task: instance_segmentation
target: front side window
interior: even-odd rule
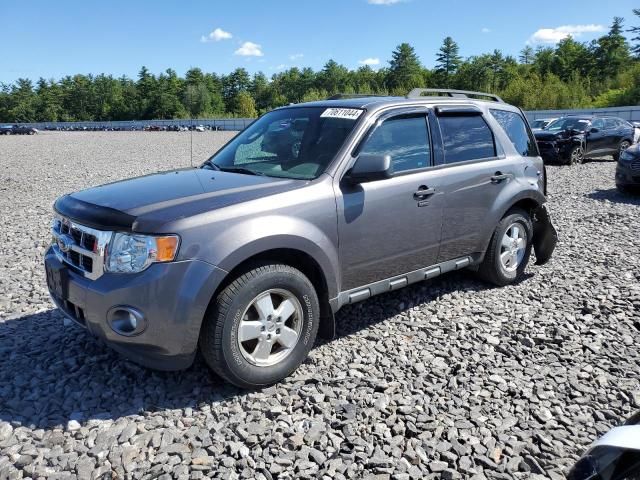
[[[490,112],[503,129],[520,155],[525,156],[537,156],[536,144],[533,138],[530,136],[523,119],[521,115],[515,112],[496,109],[491,109]]]
[[[386,120],[374,130],[359,150],[360,154],[390,155],[394,173],[424,168],[431,165],[431,152],[429,144],[429,134],[425,115],[414,116],[395,117]]]
[[[202,168],[212,168],[241,173],[295,179],[313,179],[322,174],[334,157],[355,125],[364,110],[320,107],[293,107],[273,111],[260,118],[243,131],[204,164]]]
[[[439,124],[444,146],[445,158],[445,163],[448,164],[472,160],[491,158],[496,156],[495,144],[492,132],[480,114],[472,116],[443,116],[439,117]]]

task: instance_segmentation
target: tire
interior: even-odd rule
[[[625,150],[630,146],[631,146],[631,142],[628,140],[622,140],[618,148],[618,151],[612,155],[614,160],[617,162],[619,160],[621,153]]]
[[[575,145],[571,150],[568,159],[567,158],[568,165],[581,164],[584,162],[584,151],[581,145]]]
[[[495,229],[484,257],[478,271],[479,276],[486,281],[499,286],[504,286],[518,281],[523,275],[531,254],[533,231],[530,215],[521,209],[512,209],[504,216]],[[508,246],[503,245],[503,239],[507,242],[506,236],[514,238],[513,233],[519,238],[523,238],[524,243],[523,247],[517,249],[515,255],[502,255],[514,251]],[[513,228],[518,226],[518,233],[514,232]],[[504,258],[508,259],[508,265],[505,265]]]
[[[320,309],[317,294],[311,282],[303,273],[292,267],[280,264],[265,264],[256,266],[237,277],[221,291],[209,309],[200,334],[200,350],[208,366],[222,378],[241,388],[255,389],[273,384],[290,375],[306,358],[315,341],[320,319]],[[294,344],[292,332],[298,334]],[[242,338],[248,338],[241,342],[241,332],[245,332]]]

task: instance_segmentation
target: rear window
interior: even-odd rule
[[[446,164],[489,158],[496,156],[495,144],[492,132],[482,117],[478,115],[472,116],[445,116],[439,117],[439,124],[444,146]]]
[[[503,129],[520,155],[525,156],[537,156],[536,143],[529,133],[526,127],[525,122],[521,115],[517,113],[509,111],[496,109],[491,109],[490,112]]]

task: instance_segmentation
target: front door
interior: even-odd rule
[[[438,174],[432,171],[432,149],[426,112],[389,115],[379,121],[358,148],[358,153],[391,155],[394,174],[392,178],[352,185],[342,181],[336,193],[338,212],[339,241],[342,272],[342,291],[347,290],[434,264],[437,260],[441,230],[442,198]]]

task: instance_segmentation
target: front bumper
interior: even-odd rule
[[[636,169],[632,168],[631,163],[627,164],[622,163],[618,162],[616,167],[615,180],[616,184],[621,186],[636,187],[640,187],[640,169]]]
[[[84,327],[95,336],[102,339],[110,346],[132,360],[150,368],[165,370],[179,370],[191,365],[196,352],[201,323],[213,294],[225,275],[225,271],[205,262],[194,260],[154,264],[139,274],[105,274],[95,280],[87,279],[77,270],[61,262],[50,247],[44,258],[46,270],[60,272],[65,285],[57,286],[48,281],[49,291],[56,306],[68,317]],[[133,336],[122,335],[113,330],[107,319],[109,311],[116,306],[130,307],[143,314],[146,320],[144,330]]]
[[[541,157],[548,162],[566,162],[570,157],[571,150],[574,145],[572,142],[542,141],[537,141],[537,142]]]

